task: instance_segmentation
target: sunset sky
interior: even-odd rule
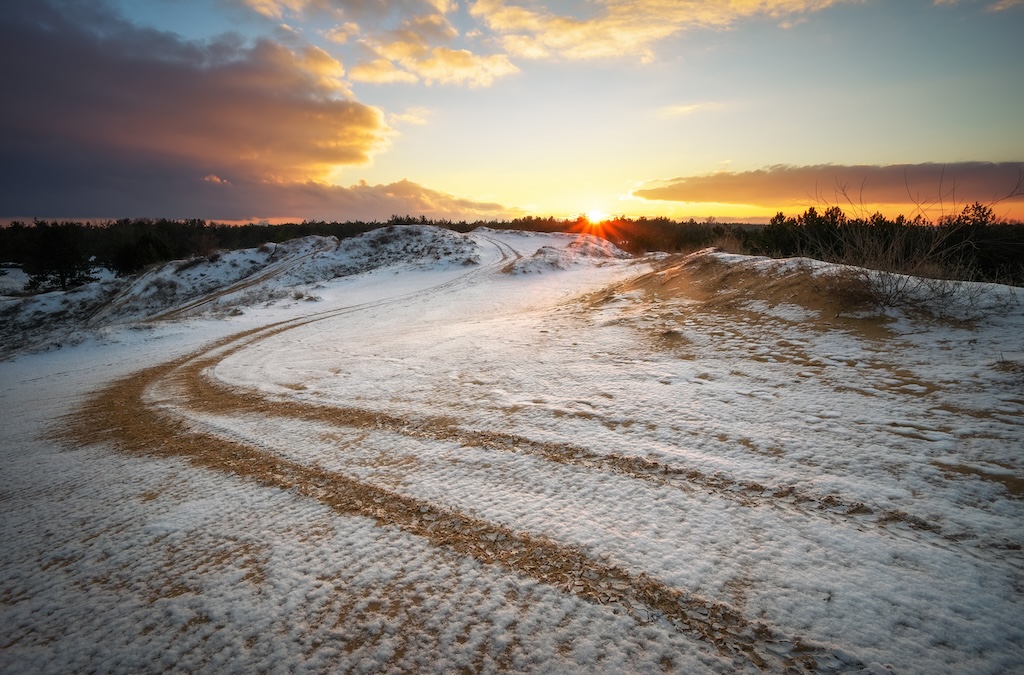
[[[1024,176],[1024,0],[63,0],[5,0],[0,25],[0,218],[201,218],[223,221],[384,220],[395,213],[470,220],[525,216],[638,215],[759,222],[779,211],[794,215],[813,205],[911,215],[922,209],[933,219],[974,200],[993,204],[999,216],[1024,220],[1024,197],[1004,199]]]

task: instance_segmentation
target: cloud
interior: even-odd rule
[[[384,84],[395,83],[415,83],[420,79],[414,74],[402,69],[386,58],[377,58],[372,60],[360,62],[351,68],[349,75],[355,81]]]
[[[402,113],[394,113],[389,115],[389,121],[393,124],[403,124],[425,125],[429,117],[433,114],[433,110],[429,108],[421,106],[415,106]]]
[[[320,15],[334,18],[351,17],[362,19],[380,19],[396,14],[402,15],[421,14],[445,14],[455,11],[457,4],[452,0],[230,0],[276,22],[291,18],[310,18]]]
[[[306,73],[317,78],[317,83],[322,90],[326,92],[332,91],[342,94],[351,95],[348,86],[344,79],[345,73],[344,68],[341,63],[325,51],[315,46],[307,46],[298,52],[286,51],[294,60],[296,65],[300,66]]]
[[[404,20],[399,28],[381,33],[378,37],[364,39],[363,43],[377,58],[371,61],[358,63],[352,74],[353,79],[372,82],[423,81],[427,84],[449,84],[483,87],[490,86],[496,79],[519,72],[504,54],[480,55],[466,49],[456,49],[446,46],[459,34],[442,14],[414,15]]]
[[[240,4],[272,20],[280,21],[290,16],[297,16],[315,11],[328,13],[340,16],[342,12],[341,3],[336,3],[329,0],[237,0]]]
[[[222,220],[292,219],[383,220],[394,214],[420,214],[435,218],[501,218],[519,214],[499,204],[464,199],[405,180],[381,185],[333,186],[322,180],[338,166],[366,164],[393,133],[381,111],[351,99],[342,64],[325,50],[300,42],[290,48],[266,39],[248,43],[233,35],[201,43],[133,25],[111,11],[99,0],[11,0],[0,15],[0,90],[6,95],[0,113],[0,203],[7,217],[44,218],[195,217]],[[293,0],[264,4],[265,11],[304,11],[313,6],[329,10],[328,4]],[[421,58],[423,71],[443,67],[449,54],[428,49]],[[421,123],[429,111],[415,107],[393,118],[400,123]],[[453,75],[431,73],[439,80]],[[434,23],[435,35],[444,28]]]
[[[460,85],[474,87],[489,87],[495,80],[516,73],[518,69],[505,54],[482,54],[452,44],[461,36],[447,16],[458,8],[454,0],[264,0],[233,0],[253,11],[275,21],[292,20],[312,20],[316,15],[327,16],[334,27],[317,31],[335,47],[355,43],[363,52],[349,74],[353,81],[382,84],[422,82],[426,84]]]
[[[202,42],[186,41],[172,34],[140,28],[112,13],[105,4],[86,0],[11,0],[0,15],[0,91],[5,92],[0,117],[0,202],[6,212],[19,215],[121,215],[164,215],[187,212],[199,216],[218,211],[214,195],[244,194],[261,216],[272,216],[276,207],[259,190],[294,203],[294,193],[332,195],[336,202],[346,194],[309,188],[339,166],[366,164],[393,133],[380,110],[349,98],[342,65],[325,51],[309,46],[291,49],[265,39],[249,44],[230,36]],[[225,210],[237,212],[243,204],[229,199]]]
[[[358,24],[351,22],[344,22],[324,32],[324,36],[331,42],[337,44],[345,44],[353,37],[359,35],[361,29]]]
[[[348,187],[335,186],[318,183],[271,185],[252,183],[237,185],[198,185],[190,209],[183,209],[179,203],[173,217],[185,218],[188,214],[203,213],[207,218],[231,221],[253,221],[268,218],[293,220],[383,221],[394,215],[422,215],[432,219],[466,220],[483,219],[502,219],[522,215],[519,211],[496,203],[480,202],[433,190],[408,180],[402,180],[394,183],[373,185],[364,182]]]
[[[372,186],[364,182],[347,189],[354,198],[358,198],[368,211],[395,214],[422,214],[429,218],[462,220],[507,218],[520,216],[524,214],[520,209],[510,208],[494,202],[480,202],[456,196],[427,188],[407,180],[403,180],[392,184]]]
[[[1000,0],[988,6],[990,11],[1001,11],[1018,7],[1024,7],[1024,0]]]
[[[290,220],[384,221],[392,215],[408,214],[455,220],[502,219],[522,215],[518,210],[491,202],[480,202],[435,190],[407,180],[373,186],[366,183],[343,187],[313,181],[297,182],[272,182],[218,174],[197,175],[191,166],[152,165],[143,160],[133,162],[76,157],[56,169],[44,160],[28,157],[16,167],[0,164],[0,202],[4,208],[3,218],[84,219],[104,219],[135,217],[200,218],[224,221]]]
[[[428,55],[420,59],[401,60],[402,64],[417,73],[429,84],[435,83],[444,84],[463,84],[473,87],[488,87],[497,79],[520,71],[505,55],[478,55],[463,49],[455,49],[439,46],[431,49]]]
[[[658,111],[659,116],[665,118],[688,116],[695,113],[704,111],[719,110],[725,108],[725,104],[714,102],[701,102],[703,103],[683,104],[673,105],[660,108]]]
[[[716,173],[671,179],[658,186],[635,190],[633,195],[644,199],[704,203],[744,204],[773,208],[827,204],[859,206],[880,204],[915,205],[926,211],[951,208],[976,201],[990,203],[1006,198],[1015,188],[1019,191],[1024,173],[1024,162],[987,163],[983,162],[960,162],[947,164],[858,165],[774,166],[757,171]],[[1024,194],[1013,198],[1024,199]]]
[[[688,29],[701,28],[725,28],[739,20],[756,16],[766,16],[777,20],[823,9],[835,4],[852,0],[596,0],[594,15],[582,18],[557,14],[524,0],[477,0],[470,6],[470,13],[500,35],[504,47],[511,55],[529,58],[561,57],[573,59],[609,58],[632,56],[647,62],[653,58],[652,44]]]
[[[986,8],[989,11],[1002,11],[1018,7],[1024,7],[1024,0],[998,0],[988,4]],[[933,0],[934,6],[950,5],[950,6],[958,4],[960,0]]]

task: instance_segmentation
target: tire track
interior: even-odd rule
[[[387,432],[408,437],[455,443],[468,447],[480,447],[487,450],[534,456],[559,464],[625,476],[684,491],[697,489],[751,508],[765,506],[788,509],[804,514],[862,526],[873,525],[895,535],[887,526],[901,523],[918,533],[932,533],[950,545],[965,546],[961,538],[943,532],[940,524],[901,511],[877,508],[832,493],[822,496],[788,485],[767,486],[761,483],[736,479],[646,457],[612,452],[605,455],[571,443],[544,442],[511,433],[466,429],[450,417],[407,417],[355,407],[325,405],[239,390],[216,380],[207,373],[188,381],[180,381],[175,389],[187,395],[189,410],[216,415],[244,413],[367,430]],[[203,369],[211,368],[217,360],[204,362]]]
[[[217,289],[205,295],[187,302],[183,305],[161,312],[149,318],[150,321],[163,321],[183,318],[195,312],[201,308],[213,304],[218,300],[232,294],[247,290],[272,279],[276,276],[309,260],[322,251],[314,251],[277,264],[272,263],[268,267],[241,280],[222,288]]]
[[[678,630],[714,646],[723,655],[765,670],[792,669],[796,672],[811,672],[817,667],[814,655],[822,649],[776,633],[763,621],[749,620],[729,605],[690,594],[642,573],[636,574],[594,558],[579,549],[413,498],[334,472],[284,459],[239,442],[196,430],[189,424],[145,403],[148,389],[170,381],[175,388],[197,386],[188,392],[188,405],[201,405],[206,380],[202,371],[219,359],[254,342],[294,327],[280,325],[235,335],[199,353],[147,369],[105,387],[68,418],[58,437],[80,446],[108,444],[126,453],[142,456],[181,457],[198,467],[230,473],[265,486],[296,491],[342,514],[375,518],[380,526],[394,526],[450,550],[560,588],[594,603],[617,605],[639,621],[666,620]]]
[[[474,277],[520,254],[484,236],[501,252],[501,260],[430,288],[382,300],[321,312],[260,327],[223,339],[195,353],[140,372],[106,386],[68,418],[58,437],[79,446],[105,444],[135,456],[181,457],[198,467],[224,472],[261,485],[294,491],[328,506],[338,514],[373,518],[382,526],[393,526],[455,552],[565,590],[593,603],[615,605],[640,622],[665,621],[682,633],[709,644],[740,667],[754,666],[762,670],[805,672],[832,671],[835,661],[824,647],[781,634],[764,621],[749,619],[732,606],[674,588],[644,573],[634,573],[599,559],[578,548],[427,502],[336,472],[291,461],[239,441],[202,430],[152,399],[152,393],[168,394],[186,409],[225,415],[253,413],[373,429],[535,455],[551,461],[692,489],[694,485],[754,505],[769,498],[758,494],[755,485],[669,466],[645,458],[598,454],[581,447],[538,442],[516,435],[462,429],[450,420],[432,419],[415,420],[353,408],[340,408],[275,399],[233,389],[208,377],[207,370],[231,354],[294,328],[365,309],[383,307],[457,289]]]

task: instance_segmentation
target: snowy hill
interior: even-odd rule
[[[587,266],[628,259],[633,257],[604,240],[591,235],[567,235],[562,235],[561,245],[545,245],[540,247],[530,256],[517,259],[503,268],[503,272],[511,274],[522,274],[541,273],[554,270],[567,270],[577,266]],[[550,237],[552,235],[540,235]]]
[[[13,353],[1,363],[0,488],[0,672],[362,672],[1015,673],[1024,661],[1024,494],[1024,294],[1017,288],[970,283],[883,309],[855,302],[862,273],[802,260],[779,261],[713,252],[633,259],[588,237],[480,230],[464,235],[427,228],[394,228],[347,241],[313,238],[162,266],[134,279],[97,284],[76,311],[74,292],[22,300],[14,316],[36,317],[39,339],[72,336],[58,350]],[[61,333],[75,312],[90,327]]]
[[[182,317],[204,313],[212,314],[290,299],[316,300],[313,288],[321,282],[392,266],[414,269],[435,269],[479,263],[478,245],[471,239],[452,231],[426,226],[394,226],[373,231],[339,242],[338,238],[311,236],[279,244],[269,243],[257,249],[238,250],[164,264],[133,278],[107,278],[68,292],[53,292],[24,297],[6,297],[0,306],[0,354],[51,346],[83,340],[90,332],[128,323]],[[22,280],[23,273],[11,276]]]

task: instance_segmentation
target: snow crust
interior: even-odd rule
[[[640,615],[456,552],[366,515],[340,515],[315,499],[174,459],[128,456],[106,446],[68,447],[54,435],[63,418],[107,382],[243,331],[291,319],[293,327],[224,353],[203,374],[210,382],[281,402],[277,414],[199,410],[170,384],[151,388],[146,403],[204,433],[552,542],[694,597],[717,603],[771,629],[770,649],[794,658],[798,642],[815,655],[811,672],[1018,672],[1024,660],[1022,445],[1024,426],[1024,318],[1018,289],[970,287],[972,307],[992,306],[968,323],[895,311],[861,322],[840,320],[795,297],[779,302],[757,294],[717,306],[640,283],[665,260],[632,260],[615,249],[573,236],[479,230],[466,235],[417,227],[374,232],[346,242],[317,237],[160,268],[100,295],[85,327],[65,328],[43,317],[71,306],[67,295],[20,300],[19,316],[35,316],[37,346],[0,363],[0,459],[3,463],[0,587],[1,672],[269,671],[420,672],[730,672],[759,670],[655,613]],[[769,281],[804,264],[703,252],[698,258]],[[293,404],[316,410],[356,410],[394,422],[361,426],[288,413]]]

